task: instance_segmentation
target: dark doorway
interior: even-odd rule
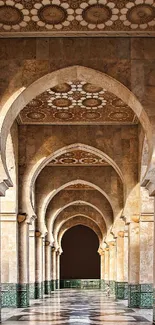
[[[97,251],[99,247],[99,243],[98,238],[94,231],[85,226],[79,225],[73,227],[67,231],[64,235],[62,239],[62,245],[63,253],[61,256],[61,265],[60,267],[61,271],[60,275],[62,279],[100,279],[100,257]]]

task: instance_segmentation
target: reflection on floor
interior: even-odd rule
[[[116,302],[111,298],[107,298],[102,291],[96,290],[65,290],[63,289],[52,293],[50,297],[48,296],[41,300],[34,300],[32,306],[28,308],[20,310],[14,310],[14,314],[9,318],[2,324],[7,325],[38,325],[36,324],[45,325],[61,325],[65,324],[80,325],[92,324],[99,325],[97,324],[112,325],[117,322],[123,325],[130,325],[130,323],[138,325],[137,322],[142,323],[142,325],[149,324],[152,318],[152,310],[142,310],[128,309],[125,302]]]

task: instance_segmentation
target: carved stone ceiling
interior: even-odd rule
[[[83,184],[77,183],[79,184],[74,184],[69,186],[64,189],[66,190],[94,190],[94,188],[88,185],[84,184]]]
[[[51,161],[48,165],[49,166],[82,166],[90,166],[88,165],[95,166],[109,166],[109,164],[103,159],[96,155],[92,153],[81,150],[75,150],[71,152],[67,152],[52,160]]]
[[[132,110],[122,100],[106,90],[91,84],[78,81],[61,84],[44,92],[29,103],[21,112],[18,118],[18,122],[21,124],[118,124],[137,124],[138,122],[137,118]]]
[[[155,0],[136,0],[132,1],[124,0],[67,0],[0,0],[0,35],[5,37],[6,35],[25,36],[46,36],[50,35],[57,36],[62,35],[60,36],[97,35],[112,35],[116,36],[123,35],[151,35],[155,34]]]

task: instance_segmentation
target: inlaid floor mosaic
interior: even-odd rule
[[[67,290],[64,289],[53,292],[50,297],[48,295],[43,299],[33,301],[31,307],[20,310],[16,310],[12,316],[8,315],[9,318],[2,323],[5,325],[34,325],[38,324],[51,325],[63,325],[61,324],[84,325],[88,324],[97,325],[103,324],[106,325],[112,325],[116,323],[121,323],[121,325],[133,325],[138,323],[144,325],[151,324],[151,316],[152,311],[138,310],[127,308],[126,303],[120,302],[115,302],[114,299],[106,297],[101,290],[73,290],[75,289]]]

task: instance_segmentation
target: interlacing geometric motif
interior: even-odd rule
[[[79,122],[88,123],[116,123],[138,123],[134,113],[127,104],[125,104],[122,100],[106,90],[92,84],[77,80],[76,81],[60,84],[55,87],[49,89],[31,101],[20,113],[19,122],[27,124],[44,123],[52,124],[59,123],[81,123]]]
[[[73,151],[64,153],[58,157],[51,160],[49,165],[51,166],[54,165],[58,166],[59,165],[67,165],[65,166],[74,165],[89,165],[104,166],[108,166],[109,164],[102,158],[92,153],[81,150],[75,150]]]
[[[66,32],[88,32],[99,31],[97,32],[105,31],[109,32],[116,31],[120,32],[141,31],[147,31],[151,32],[155,31],[155,0],[137,0],[133,1],[121,0],[90,0],[86,1],[82,0],[33,0],[0,0],[0,32],[41,32],[45,31]]]

